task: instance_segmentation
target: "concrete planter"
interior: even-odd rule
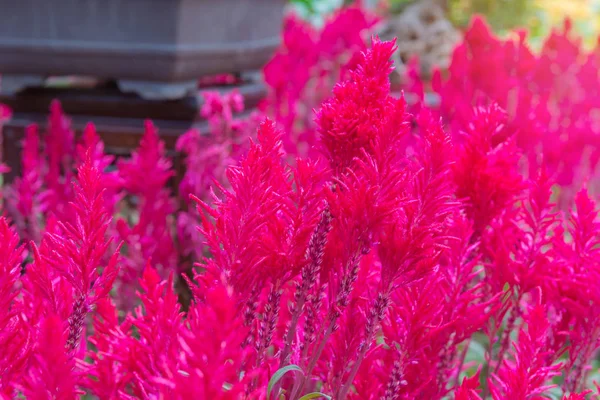
[[[146,99],[181,98],[196,89],[197,79],[204,75],[241,72],[260,68],[268,59],[279,43],[285,0],[26,0],[0,0],[0,70],[3,92],[8,95],[29,86],[39,85],[49,75],[77,75],[116,80],[122,90],[136,92]]]

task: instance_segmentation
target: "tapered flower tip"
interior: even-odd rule
[[[361,64],[360,68],[364,71],[365,75],[370,76],[389,75],[393,69],[393,64],[392,57],[397,48],[395,38],[390,41],[381,41],[378,36],[373,36],[372,41],[372,48],[365,53],[363,62]]]
[[[455,396],[455,400],[473,400],[480,399],[480,397],[477,393],[479,390],[480,385],[479,381],[480,375],[480,369],[471,377],[464,377],[461,385],[456,389]]]
[[[258,127],[257,136],[259,142],[264,148],[275,149],[281,146],[281,134],[276,127],[274,121],[269,119],[265,119]]]
[[[94,144],[99,140],[96,130],[94,123],[90,122],[85,125],[85,127],[83,133],[83,139],[84,143],[89,144],[87,145]]]
[[[484,18],[480,15],[475,15],[472,19],[469,29],[467,31],[467,40],[478,38],[477,39],[489,38],[492,35],[490,27]]]
[[[141,280],[142,286],[146,289],[157,285],[161,282],[161,278],[157,272],[150,264],[150,262],[148,262],[143,272]]]

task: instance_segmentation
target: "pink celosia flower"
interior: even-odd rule
[[[76,400],[82,393],[77,386],[78,375],[74,370],[74,360],[68,355],[65,347],[68,335],[64,328],[63,320],[54,315],[50,315],[43,320],[39,329],[37,344],[32,355],[24,381],[20,389],[26,398],[38,400],[51,398],[63,400]]]
[[[519,332],[518,342],[515,346],[514,361],[504,360],[497,374],[493,375],[490,384],[490,391],[493,399],[497,400],[509,398],[530,399],[542,399],[545,392],[555,386],[548,383],[552,377],[560,374],[561,364],[548,364],[546,344],[548,340],[548,331],[550,327],[546,317],[546,309],[540,304],[534,306],[526,313],[524,320],[528,329],[522,328]]]
[[[479,385],[480,371],[478,370],[476,374],[471,377],[467,378],[467,377],[463,378],[462,384],[456,389],[455,394],[455,400],[482,400],[478,393],[479,391]]]
[[[477,16],[465,34],[463,43],[455,49],[446,79],[437,74],[434,80],[434,89],[441,96],[441,110],[455,130],[464,129],[471,121],[471,106],[476,105],[497,103],[509,114],[506,123],[515,133],[516,142],[523,151],[532,170],[536,171],[543,163],[550,173],[563,188],[560,194],[560,205],[564,207],[590,173],[594,174],[599,158],[598,152],[600,128],[597,123],[598,91],[597,69],[599,64],[598,50],[586,51],[580,40],[573,35],[570,23],[565,23],[564,28],[552,30],[538,54],[529,49],[524,31],[501,40],[495,37],[483,19]]]
[[[265,246],[265,241],[270,234],[271,222],[278,218],[278,213],[282,212],[281,197],[289,194],[289,174],[282,165],[281,143],[273,122],[266,121],[260,126],[258,134],[258,143],[253,144],[246,158],[241,162],[239,167],[229,168],[228,175],[231,191],[225,190],[223,200],[215,201],[215,210],[200,201],[200,210],[216,220],[213,225],[207,217],[203,217],[203,233],[207,240],[207,244],[214,258],[207,260],[207,267],[217,269],[225,273],[236,291],[247,296],[253,291],[262,289],[267,282],[284,278],[289,273],[283,266],[266,263],[264,257],[270,249]]]
[[[322,29],[316,29],[292,13],[285,20],[281,47],[263,69],[265,80],[270,90],[265,106],[265,111],[273,114],[273,118],[280,124],[286,134],[282,139],[287,153],[303,156],[309,156],[315,153],[318,136],[314,120],[313,109],[317,109],[322,101],[329,97],[331,89],[337,82],[346,78],[349,71],[354,69],[367,47],[367,41],[379,19],[371,12],[358,3],[341,8],[326,18]]]
[[[37,125],[30,125],[26,129],[22,152],[21,165],[21,177],[16,179],[12,189],[7,196],[7,200],[11,208],[9,211],[12,218],[17,225],[24,239],[28,239],[38,243],[41,238],[41,223],[40,219],[41,207],[42,172],[43,166],[39,153],[40,142]]]
[[[243,98],[239,92],[234,90],[224,95],[217,92],[202,92],[204,103],[201,110],[201,116],[209,121],[209,132],[201,132],[195,129],[190,130],[179,138],[176,145],[176,149],[185,155],[184,164],[187,172],[183,176],[179,186],[179,197],[187,207],[191,194],[209,203],[211,197],[211,186],[216,182],[221,185],[227,186],[227,180],[226,171],[228,166],[236,164],[248,148],[249,138],[253,137],[260,118],[260,113],[253,113],[245,118],[239,115],[244,109]],[[184,210],[178,214],[177,225],[177,234],[180,248],[185,257],[202,258],[204,249],[203,238],[195,228],[199,223],[196,213]]]
[[[19,245],[19,238],[3,216],[0,220],[0,350],[0,370],[3,371],[0,377],[0,396],[13,399],[15,386],[22,382],[22,377],[32,345],[32,332],[20,310],[21,305],[17,299],[18,293],[17,281],[20,275],[24,248]]]
[[[73,308],[69,318],[69,333],[67,345],[71,350],[79,349],[81,336],[86,315],[95,302],[109,294],[118,271],[118,248],[100,274],[98,269],[111,242],[105,238],[109,222],[104,206],[103,191],[100,173],[93,164],[90,153],[86,160],[78,170],[78,184],[74,187],[75,198],[71,205],[74,215],[71,221],[59,222],[53,232],[47,232],[44,237],[45,242],[42,247],[44,259],[38,266],[46,263],[57,272],[54,272],[72,287]],[[52,286],[51,282],[46,282],[47,290]]]
[[[587,190],[581,190],[575,198],[575,208],[569,222],[569,234],[572,239],[568,241],[563,237],[563,232],[559,229],[554,241],[558,253],[561,258],[558,270],[558,312],[562,312],[561,319],[565,321],[568,332],[560,332],[568,334],[570,344],[568,362],[566,366],[567,378],[566,384],[568,389],[573,392],[580,392],[586,376],[585,368],[599,347],[599,338],[598,325],[600,318],[597,306],[600,302],[596,284],[600,269],[598,261],[598,253],[600,246],[598,211],[597,205],[589,196]]]
[[[505,137],[505,114],[498,106],[494,105],[489,107],[476,109],[465,136],[465,143],[459,151],[458,157],[454,167],[454,180],[457,188],[456,193],[459,198],[466,199],[468,216],[475,221],[475,233],[480,233],[490,222],[493,218],[501,213],[505,207],[511,204],[523,188],[522,179],[518,169],[519,154],[512,140]]]
[[[116,171],[108,172],[107,170],[114,161],[114,157],[105,154],[104,145],[97,133],[94,125],[90,123],[85,126],[82,136],[81,143],[76,143],[76,152],[78,160],[78,166],[86,162],[86,157],[90,157],[95,168],[102,173],[102,185],[104,189],[105,206],[108,214],[114,214],[116,205],[120,201],[122,194],[120,193],[122,184],[122,179]]]
[[[323,104],[317,118],[320,136],[335,174],[344,173],[345,169],[351,166],[355,157],[361,157],[361,148],[372,154],[371,146],[382,130],[389,129],[386,123],[380,120],[387,117],[393,121],[397,116],[390,111],[397,105],[389,95],[389,75],[392,69],[392,63],[390,58],[395,48],[394,42],[380,42],[376,39],[373,44],[373,50],[366,52],[358,67],[351,74],[350,79],[336,85],[333,92],[334,96]]]
[[[204,277],[206,281],[193,289],[198,294],[188,313],[189,328],[181,334],[182,361],[179,367],[183,372],[173,370],[172,380],[169,384],[178,399],[199,398],[237,399],[244,396],[246,383],[253,377],[252,370],[247,370],[245,376],[240,376],[239,372],[248,356],[249,348],[241,349],[248,333],[248,327],[243,327],[243,319],[239,318],[236,295],[232,288],[218,276]]]
[[[116,228],[119,238],[126,243],[126,250],[123,255],[119,290],[120,296],[120,308],[131,309],[138,279],[150,258],[155,269],[165,278],[172,272],[177,271],[178,257],[173,239],[174,229],[174,219],[172,215],[176,211],[175,203],[167,186],[168,181],[173,176],[172,165],[165,155],[164,143],[159,139],[158,130],[147,120],[139,149],[133,153],[130,160],[120,160],[118,164],[118,173],[127,194],[135,198],[137,207],[137,221],[133,223],[123,219],[118,220]]]
[[[127,368],[127,364],[122,361],[130,351],[127,340],[128,333],[126,324],[120,325],[118,318],[118,312],[109,298],[99,300],[96,304],[94,314],[93,335],[89,336],[88,340],[95,347],[96,351],[88,351],[87,354],[90,359],[91,363],[80,363],[79,366],[87,373],[87,377],[82,380],[82,386],[100,398],[134,398],[126,393],[128,387],[134,377]],[[113,354],[119,354],[119,357],[114,357]]]
[[[139,397],[155,396],[162,391],[160,383],[157,378],[169,377],[168,372],[179,373],[181,346],[179,342],[179,333],[182,328],[183,320],[178,299],[173,289],[173,273],[167,281],[162,281],[156,271],[148,267],[144,272],[140,283],[143,291],[138,294],[143,306],[139,306],[130,321],[131,327],[136,329],[139,339],[135,339],[129,332],[128,345],[129,354],[125,354],[126,359],[124,361],[128,371],[134,375],[131,385],[133,393]],[[118,361],[121,356],[118,346],[113,355]]]
[[[50,113],[47,130],[44,141],[47,158],[47,171],[44,176],[43,209],[46,212],[51,211],[57,213],[62,212],[70,199],[71,193],[71,188],[70,183],[73,176],[73,170],[72,165],[75,156],[74,133],[71,128],[70,121],[65,115],[58,101],[53,101],[50,108]]]

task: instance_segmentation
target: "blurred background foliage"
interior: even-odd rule
[[[317,26],[323,24],[323,16],[327,15],[344,4],[344,0],[290,0],[290,2],[300,16],[311,21]]]
[[[584,37],[586,44],[590,46],[595,45],[600,26],[600,0],[447,0],[448,14],[452,22],[459,27],[465,27],[473,14],[480,14],[484,15],[496,33],[502,35],[516,28],[525,28],[529,31],[530,41],[534,47],[540,45],[541,41],[550,31],[554,27],[562,24],[566,16],[572,20],[575,30]]]
[[[544,38],[552,28],[562,24],[566,16],[572,20],[576,32],[583,36],[587,46],[594,46],[597,42],[597,37],[600,33],[600,0],[438,0],[446,8],[449,18],[457,28],[465,28],[474,14],[484,15],[497,34],[503,35],[517,28],[526,28],[530,34],[530,41],[533,47],[539,46]],[[299,13],[306,18],[311,19],[318,25],[322,22],[322,17],[349,0],[290,0]],[[394,13],[401,12],[406,6],[420,0],[388,0],[390,10]],[[374,7],[378,2],[374,0],[363,0],[363,4]]]

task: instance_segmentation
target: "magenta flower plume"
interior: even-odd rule
[[[146,121],[145,132],[138,149],[134,151],[130,160],[120,160],[118,164],[118,172],[121,177],[124,189],[137,203],[137,208],[131,211],[137,213],[137,221],[133,223],[134,218],[118,219],[116,228],[121,240],[126,244],[122,259],[119,282],[119,307],[127,309],[132,308],[138,281],[149,259],[153,261],[153,266],[164,279],[178,268],[178,260],[175,242],[173,238],[174,230],[174,221],[172,215],[176,209],[176,205],[168,186],[168,181],[173,177],[172,163],[166,156],[164,142],[160,140],[157,129],[150,121]]]
[[[281,160],[282,154],[280,136],[272,122],[266,121],[261,124],[258,134],[258,143],[253,143],[247,156],[238,167],[232,167],[227,171],[231,190],[224,189],[224,199],[215,201],[214,210],[199,200],[199,210],[203,215],[202,233],[206,238],[208,247],[214,258],[205,260],[207,267],[226,273],[232,285],[241,298],[246,298],[254,291],[261,290],[268,281],[276,281],[290,275],[283,266],[267,263],[265,258],[270,249],[265,244],[272,233],[271,229],[283,211],[281,199],[289,195],[289,172],[285,170]],[[214,218],[214,223],[209,222],[209,217]]]
[[[20,388],[24,396],[29,399],[40,400],[49,398],[64,400],[75,400],[83,393],[77,388],[78,376],[74,369],[74,361],[67,353],[66,346],[68,333],[65,331],[63,321],[55,315],[50,315],[43,320],[39,329],[37,344],[32,355],[24,382]]]
[[[232,288],[217,275],[206,279],[198,286],[194,287],[194,291],[201,294],[192,305],[188,313],[189,328],[182,332],[180,339],[182,351],[182,362],[179,368],[185,370],[185,375],[173,370],[173,378],[169,384],[178,399],[202,398],[237,399],[244,396],[246,384],[252,376],[252,371],[247,371],[246,376],[240,376],[239,372],[248,356],[249,348],[241,348],[250,330],[243,325],[243,319],[238,316],[237,300]]]
[[[423,142],[423,147],[417,161],[416,172],[412,178],[413,182],[412,186],[405,195],[409,199],[397,213],[395,222],[383,229],[378,249],[382,265],[382,283],[384,288],[390,288],[394,285],[404,285],[421,278],[435,268],[443,243],[447,238],[447,225],[448,219],[459,205],[453,198],[454,188],[451,182],[451,155],[453,150],[449,135],[443,131],[440,123],[434,121],[432,115],[422,112],[419,120]]]
[[[23,237],[23,239],[32,240],[38,243],[41,238],[41,224],[40,217],[42,200],[41,196],[42,188],[42,174],[43,164],[40,155],[40,141],[37,125],[31,125],[26,128],[21,160],[21,177],[17,178],[12,189],[7,196],[10,216],[17,226]]]
[[[535,305],[524,317],[528,329],[522,328],[519,332],[518,343],[515,344],[514,361],[505,360],[497,373],[490,382],[491,395],[494,400],[510,398],[536,399],[541,398],[543,394],[554,386],[547,383],[555,376],[560,374],[561,364],[548,364],[548,351],[547,347],[549,324],[547,320],[545,308],[541,305]]]
[[[333,91],[333,97],[323,104],[317,116],[317,121],[322,142],[335,174],[344,173],[346,168],[350,167],[356,157],[361,157],[363,149],[368,153],[373,153],[372,147],[383,130],[388,128],[386,120],[397,118],[398,114],[393,113],[392,109],[396,107],[395,101],[389,96],[389,75],[392,70],[391,56],[395,49],[395,42],[382,42],[375,38],[372,49],[365,52],[356,68],[350,75],[349,79],[338,84]]]
[[[74,133],[71,127],[70,121],[64,113],[60,104],[58,101],[53,101],[50,107],[50,113],[47,130],[44,142],[47,159],[47,170],[44,176],[44,211],[62,212],[70,200],[71,190],[70,184],[73,177],[73,170],[72,165],[75,160],[75,144]]]
[[[132,382],[132,389],[135,394],[142,397],[161,393],[160,378],[168,377],[168,371],[174,372],[179,370],[181,347],[179,341],[179,335],[183,325],[183,315],[176,295],[173,289],[173,273],[167,281],[162,281],[156,271],[150,267],[146,267],[140,282],[142,291],[137,295],[143,303],[136,310],[130,321],[132,326],[139,332],[139,340],[129,337],[129,355],[127,359],[128,369],[134,373],[134,378]],[[119,350],[115,349],[114,357],[119,358]]]
[[[506,120],[506,113],[495,104],[489,107],[477,109],[466,133],[465,143],[459,151],[458,159],[453,167],[454,173],[454,180],[457,188],[456,193],[460,199],[465,199],[468,205],[467,210],[469,217],[475,221],[475,231],[479,233],[498,215],[509,205],[524,188],[523,179],[518,169],[518,161],[520,157],[513,140],[505,138]]]
[[[20,275],[23,258],[24,247],[19,245],[19,238],[3,216],[0,220],[0,347],[2,351],[0,357],[0,368],[3,372],[0,378],[0,394],[12,398],[15,393],[15,386],[21,383],[25,367],[32,348],[32,332],[21,312],[22,303],[17,299],[18,293],[17,283]]]
[[[128,363],[124,361],[132,354],[128,334],[129,322],[120,324],[117,310],[109,298],[98,300],[95,306],[93,327],[95,332],[88,338],[89,342],[94,345],[97,351],[88,351],[89,362],[77,364],[86,375],[82,380],[81,385],[99,398],[119,398],[130,399],[127,393],[134,378],[128,367]]]
[[[100,172],[94,165],[90,154],[78,171],[78,182],[74,189],[75,193],[75,198],[71,205],[74,215],[71,222],[58,222],[56,232],[47,232],[44,238],[46,243],[43,247],[45,260],[73,289],[73,310],[69,319],[70,329],[68,345],[73,349],[78,348],[86,313],[95,302],[107,296],[117,275],[119,250],[117,249],[103,269],[101,275],[99,270],[111,240],[106,238],[106,232],[109,225],[110,219],[105,210],[103,195],[102,178]]]
[[[462,382],[460,386],[455,390],[455,400],[481,400],[481,397],[479,396],[480,388],[479,379],[480,381],[480,371],[478,370],[476,374],[471,377],[465,377]]]
[[[167,181],[173,176],[172,165],[171,161],[165,157],[165,146],[164,142],[160,140],[158,131],[151,121],[145,121],[144,126],[145,130],[138,149],[132,153],[131,159],[127,160],[124,159],[119,162],[119,172],[122,178],[125,182],[125,188],[131,193],[135,195],[141,195],[147,193],[158,193],[162,191],[166,185]]]

